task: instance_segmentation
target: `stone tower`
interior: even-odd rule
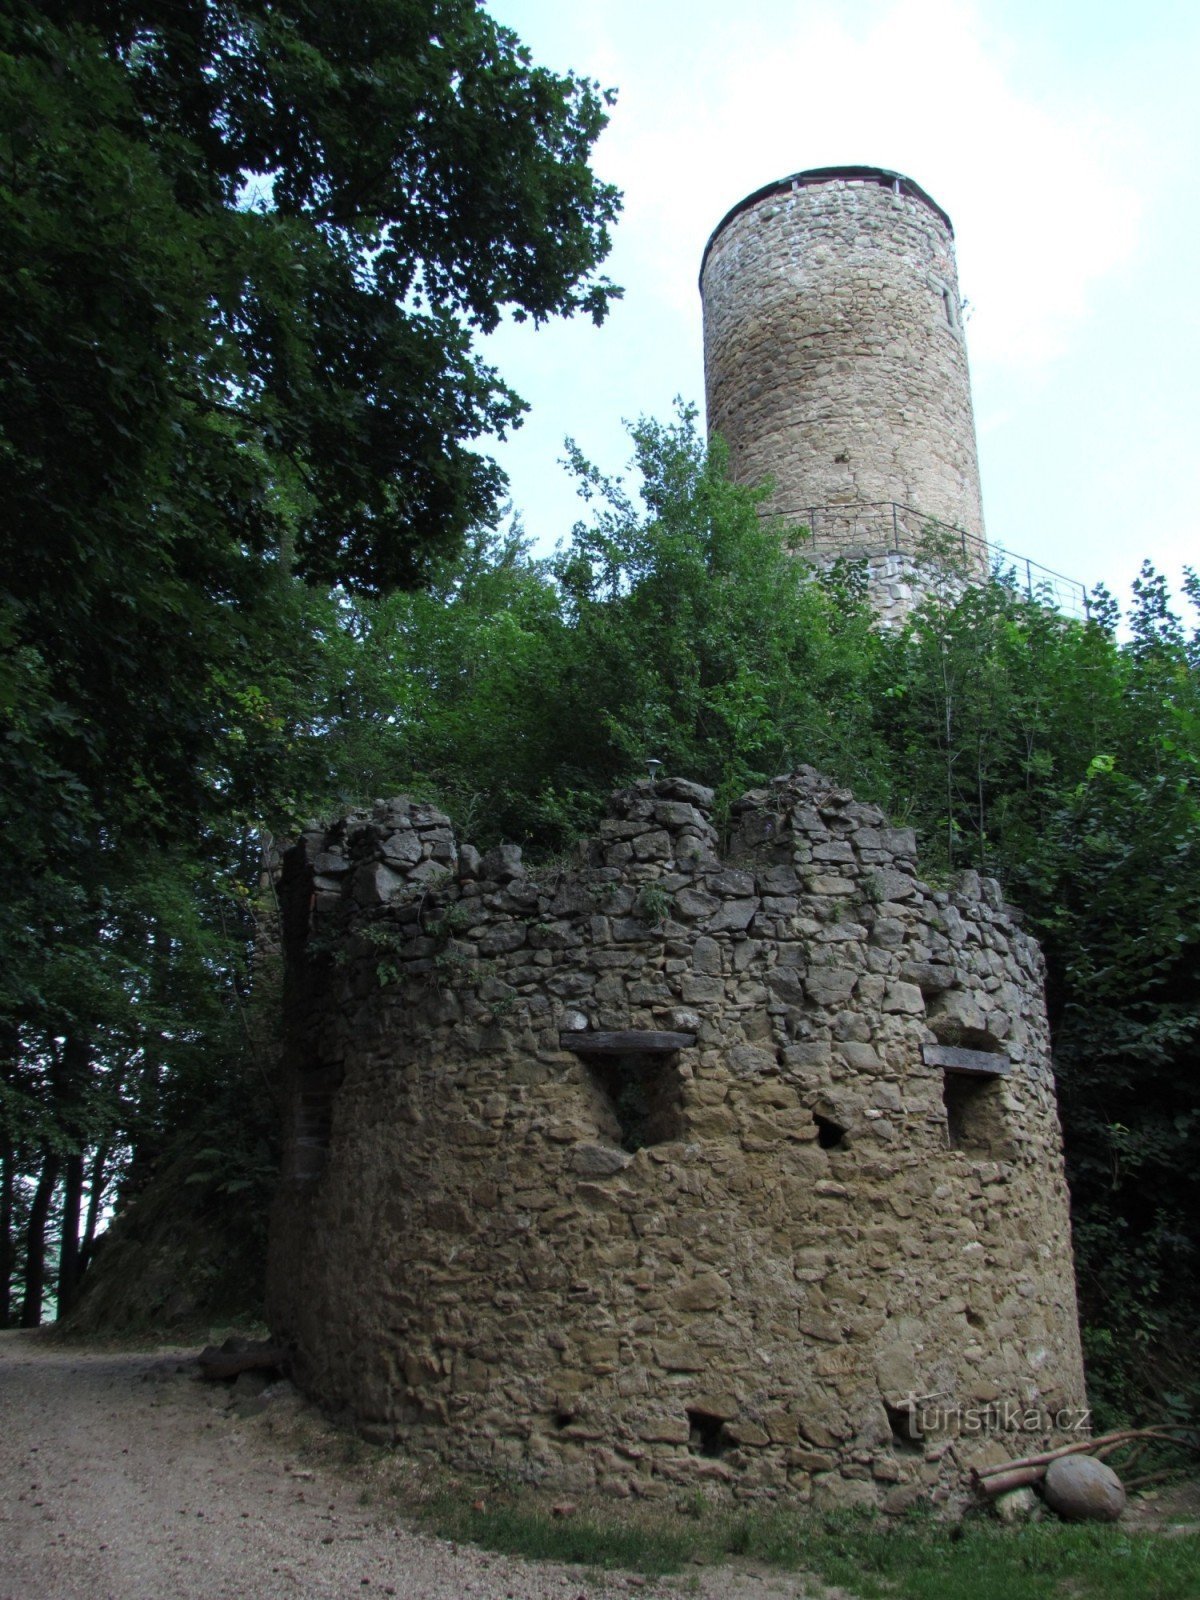
[[[929,521],[958,530],[971,567],[986,568],[976,443],[951,222],[946,214],[914,181],[872,166],[802,171],[754,192],[728,212],[709,239],[701,267],[708,425],[728,443],[733,477],[746,484],[774,481],[769,507],[813,528],[815,550],[912,551]]]
[[[613,795],[608,816],[574,863],[529,872],[512,844],[479,855],[432,806],[399,798],[309,832],[287,858],[281,889],[287,962],[288,1136],[273,1223],[269,1293],[271,1324],[305,1390],[356,1419],[367,1438],[560,1489],[656,1499],[713,1488],[738,1496],[890,1510],[961,1496],[967,1471],[1070,1440],[1084,1400],[1068,1214],[1039,951],[1004,909],[998,885],[969,872],[942,888],[918,877],[914,834],[805,767],[737,801],[724,850],[713,822],[713,792],[680,778],[641,781]]]

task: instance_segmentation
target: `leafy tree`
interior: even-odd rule
[[[870,756],[863,736],[869,725],[857,696],[877,643],[870,611],[835,572],[824,584],[790,554],[799,533],[760,515],[760,496],[730,484],[722,445],[705,451],[697,435],[694,412],[684,407],[672,426],[643,422],[633,431],[641,510],[621,485],[604,479],[573,451],[574,469],[594,508],[552,564],[576,644],[557,747],[577,750],[584,762],[600,727],[606,734],[607,770],[597,776],[609,787],[652,757],[719,787],[727,801],[751,784],[806,761],[834,760],[846,774],[870,785]]]
[[[367,594],[424,581],[476,522],[494,515],[502,477],[471,444],[518,422],[522,403],[472,351],[472,337],[501,316],[603,315],[614,291],[597,273],[618,199],[587,167],[606,102],[588,80],[547,72],[473,0],[360,0],[338,8],[293,0],[15,0],[0,15],[0,487],[7,514],[0,528],[0,818],[21,859],[0,918],[2,1210],[15,1218],[30,1185],[38,1202],[27,1233],[27,1317],[40,1316],[40,1251],[51,1200],[66,1172],[66,1228],[85,1197],[78,1177],[84,1154],[146,1122],[141,1103],[196,1020],[183,1021],[203,972],[218,997],[238,962],[211,952],[220,888],[188,919],[176,914],[205,861],[218,886],[236,881],[247,832],[337,789],[312,760],[311,736],[328,699],[325,647],[339,644],[337,612],[318,592],[332,583]],[[129,1086],[101,1136],[91,1086],[119,1079]],[[173,1021],[155,1044],[149,1014],[176,1006]],[[234,948],[248,924],[233,915]]]
[[[480,841],[509,836],[557,847],[591,825],[611,788],[643,772],[649,756],[720,788],[724,799],[803,760],[828,760],[863,782],[871,782],[871,714],[862,689],[877,641],[865,605],[815,582],[787,551],[792,533],[759,517],[757,496],[728,482],[721,451],[706,452],[697,434],[694,414],[685,409],[673,424],[640,423],[633,429],[635,492],[601,476],[575,450],[571,463],[590,510],[550,561],[532,561],[519,534],[479,541],[465,563],[449,568],[425,594],[395,595],[379,606],[362,606],[353,625],[377,671],[389,677],[387,727],[378,727],[370,767],[375,791],[415,787],[439,797]]]
[[[1136,584],[1127,638],[1119,637],[1117,608],[1101,593],[1085,625],[1024,599],[1004,580],[926,604],[881,656],[875,698],[891,757],[891,804],[904,806],[922,829],[929,866],[977,866],[998,875],[1040,939],[1048,961],[1048,999],[1074,1209],[1078,1266],[1094,1374],[1106,1393],[1130,1404],[1143,1398],[1145,1349],[1177,1343],[1200,1307],[1200,1271],[1195,1242],[1200,1215],[1200,1116],[1195,1067],[1200,1020],[1200,633],[1187,634],[1173,613],[1162,578],[1147,567]]]

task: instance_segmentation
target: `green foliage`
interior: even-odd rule
[[[919,822],[930,865],[975,866],[998,875],[1042,942],[1075,1222],[1078,1267],[1094,1377],[1119,1409],[1143,1410],[1155,1383],[1150,1348],[1166,1345],[1200,1308],[1200,1280],[1194,1237],[1200,1213],[1200,1116],[1194,1067],[1200,1024],[1200,699],[1196,632],[1189,635],[1172,612],[1163,579],[1147,567],[1136,585],[1128,639],[1119,638],[1116,607],[1101,593],[1089,624],[1072,622],[1019,596],[1005,580],[927,604],[885,652],[875,694],[891,764],[890,802]],[[1196,599],[1196,580],[1189,574],[1184,592]]]
[[[249,0],[223,5],[15,0],[0,16],[0,489],[0,817],[16,861],[0,916],[0,1163],[6,1207],[27,1208],[29,1185],[92,1152],[132,1146],[135,1170],[170,1139],[169,1100],[198,1057],[213,1067],[239,1058],[232,1023],[247,1001],[248,895],[260,833],[334,802],[362,740],[349,733],[358,699],[383,716],[348,627],[346,592],[373,594],[422,581],[496,510],[503,479],[472,443],[517,424],[523,404],[473,352],[472,338],[502,316],[603,315],[615,290],[596,273],[619,201],[587,166],[609,100],[585,79],[547,72],[473,0],[364,0],[353,9]],[[4,1244],[2,1324],[13,1263]]]
[[[756,496],[727,482],[722,453],[703,450],[691,411],[684,409],[669,426],[645,421],[633,429],[638,498],[600,475],[574,450],[573,469],[592,514],[547,563],[532,559],[520,531],[478,537],[462,564],[446,568],[429,591],[357,608],[351,630],[361,645],[361,670],[380,688],[390,709],[364,765],[376,792],[402,787],[437,794],[465,833],[483,843],[510,837],[553,849],[592,826],[609,790],[643,773],[647,757],[720,789],[723,800],[803,760],[823,761],[869,789],[876,783],[870,712],[863,690],[879,645],[866,607],[837,588],[814,583],[787,552],[796,533],[761,519]]]
[[[651,883],[643,886],[639,891],[634,904],[634,914],[649,927],[658,927],[666,923],[670,916],[672,903],[670,894],[659,885]]]
[[[1060,1590],[1085,1600],[1139,1599],[1150,1592],[1163,1600],[1191,1600],[1200,1572],[1200,1537],[1193,1533],[1170,1539],[1104,1526],[1063,1526],[1055,1521],[1009,1530],[981,1518],[958,1525],[914,1517],[899,1524],[859,1513],[793,1514],[776,1511],[730,1511],[703,1504],[695,1522],[673,1513],[586,1508],[571,1518],[552,1517],[532,1498],[494,1492],[477,1501],[461,1490],[430,1499],[423,1515],[443,1537],[472,1540],[507,1553],[606,1568],[626,1567],[654,1578],[679,1571],[693,1562],[719,1563],[730,1555],[813,1576],[821,1583],[869,1600],[959,1600],[966,1594],[986,1600],[1039,1600]]]

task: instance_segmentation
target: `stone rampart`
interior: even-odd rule
[[[969,873],[939,890],[917,877],[913,834],[808,768],[744,797],[720,852],[707,791],[681,780],[644,781],[616,794],[598,837],[572,865],[527,872],[514,846],[478,855],[432,807],[394,800],[307,835],[286,862],[283,889],[288,966],[287,1057],[291,1123],[271,1250],[270,1314],[275,1333],[295,1346],[297,1379],[325,1404],[347,1410],[370,1438],[565,1489],[657,1498],[716,1484],[739,1496],[900,1508],[955,1493],[969,1464],[1009,1458],[1056,1440],[1083,1396],[1068,1218],[1038,950],[1005,909],[995,884]]]

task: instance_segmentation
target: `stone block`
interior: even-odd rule
[[[408,872],[407,881],[421,888],[436,888],[446,883],[451,876],[446,865],[431,858],[422,861]]]
[[[748,927],[761,905],[757,898],[728,900],[722,903],[708,924],[709,933],[724,931],[741,931]]]
[[[725,991],[723,980],[717,977],[697,974],[683,978],[681,986],[681,998],[687,1005],[709,1005],[723,1000]]]
[[[766,981],[768,989],[777,1000],[788,1006],[798,1007],[803,1005],[806,995],[802,969],[790,967],[775,967],[768,973]]]
[[[462,879],[473,880],[479,877],[481,872],[482,858],[480,853],[473,845],[465,844],[459,846],[458,856],[459,874]]]
[[[712,789],[693,781],[677,777],[658,780],[656,792],[663,797],[687,802],[706,814],[710,813],[715,802],[715,795]]]
[[[692,969],[697,973],[707,975],[719,975],[722,971],[722,945],[707,935],[696,939],[693,949]]]
[[[727,1422],[726,1432],[733,1442],[743,1447],[758,1448],[766,1446],[771,1442],[769,1434],[763,1426],[751,1420],[745,1419]]]
[[[674,898],[674,909],[680,917],[688,921],[710,917],[717,910],[721,903],[716,897],[699,891],[685,888],[677,892]]]
[[[663,800],[655,805],[653,814],[656,821],[671,829],[678,829],[689,825],[699,829],[708,829],[708,818],[696,807],[685,802]]]
[[[708,873],[705,878],[705,885],[711,893],[723,898],[743,898],[755,895],[756,889],[753,874],[740,869],[727,867],[719,871]]]
[[[815,845],[812,852],[813,860],[817,862],[852,862],[856,859],[853,847],[848,841],[837,840]]]
[[[879,1494],[874,1484],[867,1480],[847,1478],[838,1473],[823,1473],[813,1477],[813,1504],[819,1510],[846,1510],[875,1508],[879,1503]]]
[[[659,861],[669,859],[672,853],[672,842],[670,834],[663,829],[640,834],[632,842],[634,857],[640,861]]]
[[[728,1065],[735,1075],[740,1078],[753,1078],[775,1073],[778,1065],[774,1051],[747,1044],[736,1046],[728,1052]]]
[[[685,1417],[679,1418],[670,1416],[646,1420],[637,1427],[637,1437],[649,1443],[688,1444],[690,1436],[690,1425]]]
[[[900,902],[910,899],[916,892],[916,884],[912,876],[889,869],[872,871],[867,880],[868,891],[872,899],[878,902]]]
[[[922,1015],[925,1010],[925,1002],[920,988],[913,984],[897,981],[887,983],[881,1007],[885,1013],[893,1013],[913,1015]]]
[[[664,1341],[654,1345],[654,1355],[658,1365],[666,1371],[683,1372],[697,1372],[705,1370],[709,1362],[692,1343],[684,1341]]]
[[[805,993],[812,1004],[827,1009],[831,1009],[845,1005],[852,995],[859,976],[857,970],[846,968],[824,967],[811,969],[804,980]]]
[[[479,938],[478,945],[480,954],[487,957],[510,953],[519,949],[527,943],[528,929],[524,923],[507,923],[490,929]]]
[[[910,858],[916,858],[917,848],[915,829],[910,828],[889,828],[882,831],[883,847],[895,856]]]
[[[728,1421],[736,1417],[741,1409],[740,1402],[736,1394],[730,1391],[703,1391],[699,1392],[689,1392],[686,1404],[688,1410],[700,1413],[704,1416]]]
[[[691,1280],[675,1290],[670,1299],[677,1309],[687,1312],[706,1312],[718,1309],[729,1301],[731,1292],[727,1283],[719,1274],[711,1271],[698,1274]]]
[[[353,897],[360,906],[369,907],[386,904],[395,898],[407,892],[408,880],[382,863],[362,863],[355,871],[353,881]]]
[[[501,844],[486,852],[481,861],[480,872],[484,878],[502,882],[509,882],[525,875],[521,848],[513,844]]]
[[[581,1142],[574,1147],[570,1159],[570,1164],[573,1171],[585,1177],[603,1177],[621,1171],[628,1166],[633,1158],[630,1154],[616,1147],[587,1142]]]

